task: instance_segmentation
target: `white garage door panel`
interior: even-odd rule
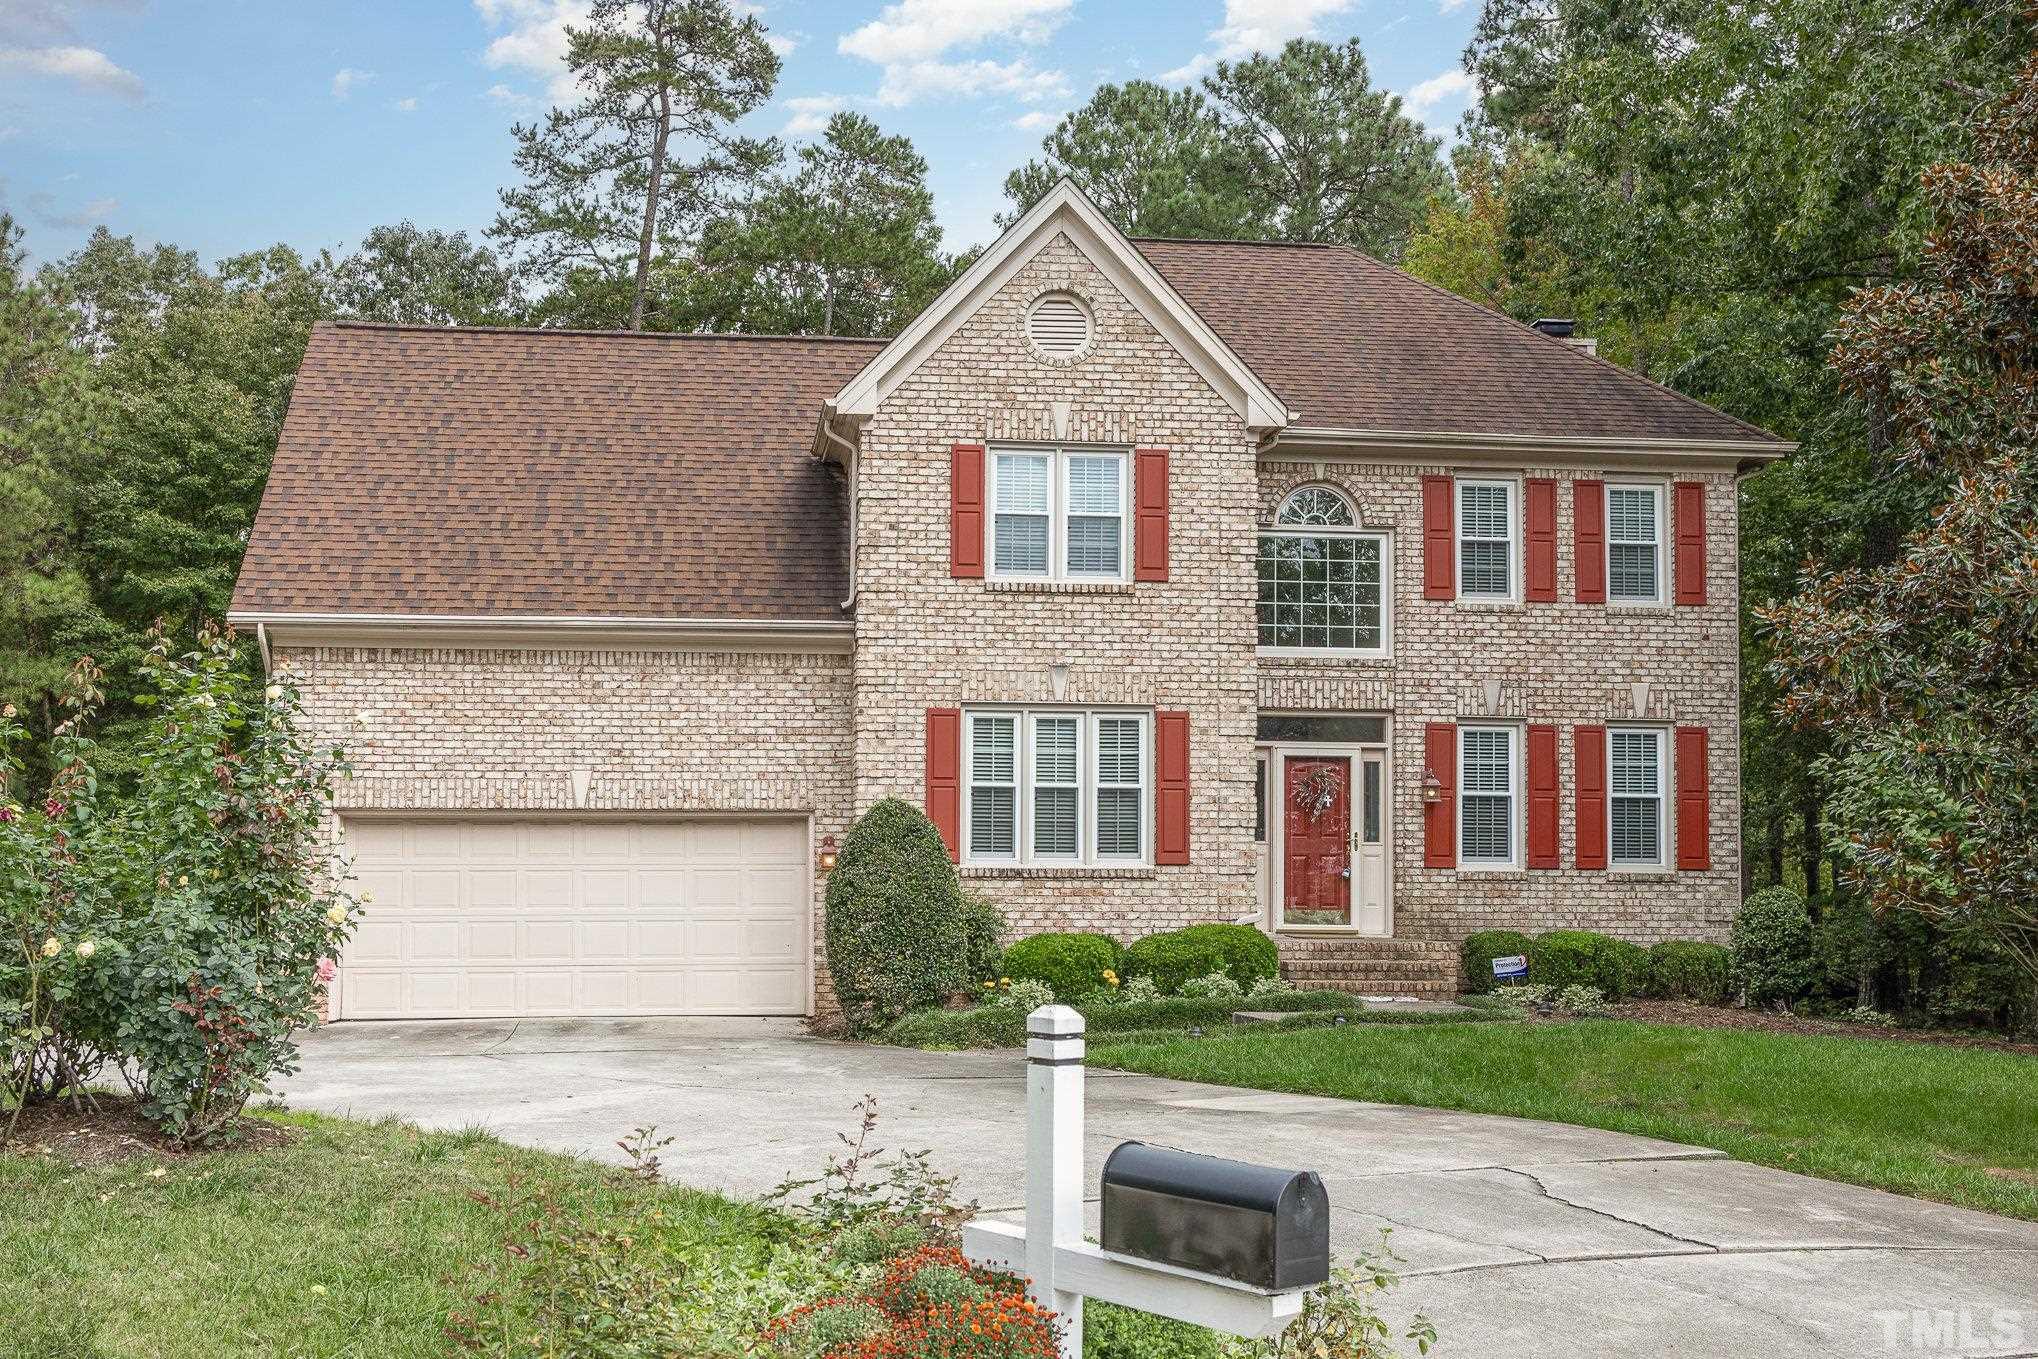
[[[373,898],[341,962],[341,1018],[402,1018],[662,1014],[799,1014],[806,1010],[809,942],[807,831],[803,820],[726,820],[613,822],[372,820],[347,821],[347,841],[361,888]]]

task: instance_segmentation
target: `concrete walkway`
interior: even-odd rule
[[[1349,1252],[1388,1226],[1407,1263],[1395,1310],[1425,1309],[1437,1325],[1444,1359],[1617,1356],[2038,1355],[2038,1225],[1749,1166],[1703,1149],[1552,1123],[1232,1089],[1096,1070],[1089,1073],[1088,1180],[1118,1141],[1137,1139],[1323,1173],[1334,1209],[1333,1245]],[[360,1117],[396,1115],[430,1128],[483,1127],[511,1142],[616,1161],[615,1141],[644,1123],[678,1139],[663,1158],[674,1179],[743,1196],[816,1172],[856,1122],[852,1107],[866,1092],[878,1096],[883,1146],[929,1150],[987,1212],[1008,1216],[1023,1200],[1024,1062],[1011,1052],[935,1054],[809,1039],[788,1021],[658,1021],[337,1024],[305,1036],[303,1070],[283,1087],[292,1106]]]

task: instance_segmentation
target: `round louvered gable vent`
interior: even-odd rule
[[[1044,357],[1055,359],[1070,359],[1080,354],[1090,343],[1092,326],[1090,314],[1081,301],[1069,293],[1049,293],[1036,301],[1027,316],[1027,333],[1030,344]]]

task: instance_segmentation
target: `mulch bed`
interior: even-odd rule
[[[1754,1030],[1802,1035],[1848,1037],[1988,1049],[2038,1055],[2038,1043],[2014,1041],[1981,1034],[1862,1024],[1758,1010],[1708,1006],[1679,1001],[1642,1000],[1619,1003],[1612,1007],[1614,1017],[1650,1023],[1673,1024],[1704,1028]]]
[[[300,1130],[257,1119],[240,1118],[212,1146],[188,1148],[166,1137],[141,1115],[138,1100],[99,1094],[96,1109],[89,1105],[77,1106],[68,1100],[33,1104],[22,1113],[13,1142],[0,1149],[0,1154],[51,1158],[79,1168],[110,1165],[138,1157],[174,1160],[214,1151],[257,1152],[287,1145],[298,1139]],[[11,1111],[0,1111],[0,1134],[4,1134]]]

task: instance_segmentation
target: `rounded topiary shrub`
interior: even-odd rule
[[[1070,1002],[1109,986],[1103,974],[1119,970],[1123,952],[1117,941],[1104,934],[1075,932],[1049,933],[1036,934],[1013,943],[1005,952],[998,972],[1003,978],[1040,980],[1051,986],[1057,998]]]
[[[1279,973],[1279,954],[1273,940],[1253,926],[1212,923],[1149,936],[1134,942],[1125,950],[1122,971],[1127,978],[1149,976],[1164,994],[1175,994],[1189,980],[1220,972],[1244,986]]]
[[[1787,1004],[1803,997],[1815,983],[1817,971],[1813,929],[1805,897],[1790,888],[1778,886],[1761,890],[1747,898],[1733,924],[1731,964],[1732,983],[1754,1004]]]
[[[1496,984],[1491,965],[1496,958],[1530,954],[1532,941],[1528,935],[1512,930],[1489,930],[1475,932],[1467,936],[1462,948],[1467,992],[1481,994],[1492,991]]]
[[[937,1004],[970,984],[971,912],[940,833],[920,808],[892,797],[876,803],[847,834],[827,887],[825,935],[829,969],[849,1027],[860,1032],[883,1026],[913,1008]]]
[[[1675,940],[1659,943],[1650,950],[1650,993],[1663,999],[1688,1000],[1707,1005],[1719,1005],[1726,997],[1729,975],[1729,954],[1723,946],[1703,942]]]
[[[1529,952],[1529,981],[1559,990],[1576,985],[1589,985],[1607,991],[1608,974],[1614,970],[1612,956],[1614,940],[1598,932],[1578,930],[1554,930],[1533,939]]]

